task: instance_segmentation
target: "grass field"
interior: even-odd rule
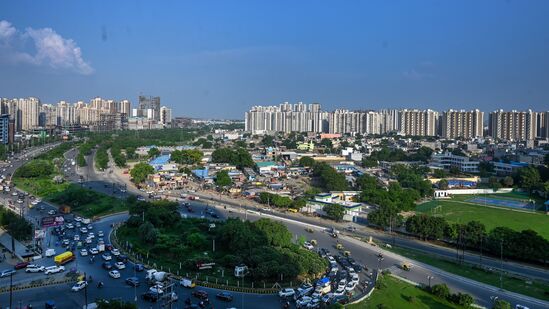
[[[417,287],[390,276],[380,276],[380,281],[383,287],[375,290],[369,298],[357,304],[349,305],[345,307],[349,309],[370,308],[380,308],[380,306],[393,309],[402,308],[412,308],[417,309],[424,308],[439,309],[462,308],[445,300],[440,299],[429,293]]]
[[[465,223],[475,220],[479,221],[486,226],[487,231],[499,226],[504,226],[519,231],[527,229],[532,229],[545,238],[549,240],[549,216],[539,212],[535,213],[531,213],[523,211],[517,211],[501,207],[487,207],[483,205],[476,205],[462,201],[467,198],[460,197],[459,199],[430,201],[417,206],[416,211],[421,213],[441,215],[450,223]]]
[[[420,262],[434,266],[442,270],[464,277],[498,287],[500,286],[500,274],[496,271],[488,271],[474,267],[470,264],[465,263],[459,264],[454,261],[448,260],[409,249],[405,249],[396,247],[386,249]],[[549,300],[549,284],[539,281],[532,281],[528,282],[524,279],[515,277],[511,275],[504,274],[502,278],[503,288],[507,290],[545,300]]]

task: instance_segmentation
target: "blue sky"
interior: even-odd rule
[[[161,96],[161,103],[172,107],[175,115],[202,117],[241,118],[249,106],[278,104],[285,101],[320,102],[325,109],[433,108],[439,110],[450,108],[464,109],[479,108],[488,112],[495,108],[549,110],[549,10],[549,1],[426,1],[279,1],[24,1],[0,2],[0,97],[38,96],[43,102],[87,100],[96,96],[118,99],[127,98],[135,103],[140,93]]]

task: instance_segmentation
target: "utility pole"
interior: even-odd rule
[[[8,307],[12,308],[12,304],[13,298],[12,300],[13,294],[13,274],[14,273],[10,274],[10,291],[9,302],[10,306]]]
[[[502,279],[503,271],[503,239],[504,238],[500,239],[500,289],[503,289],[503,277]]]

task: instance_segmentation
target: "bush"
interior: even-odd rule
[[[18,169],[15,176],[23,178],[32,178],[51,175],[54,171],[54,167],[49,161],[43,160],[33,160]]]
[[[450,293],[450,291],[447,285],[445,284],[435,284],[437,285],[433,285],[430,292],[434,295],[438,297],[443,299],[447,299],[449,297]]]
[[[468,294],[464,293],[458,293],[456,294],[452,294],[450,298],[450,302],[451,301],[454,303],[464,307],[470,307],[474,302],[474,300],[472,296]]]

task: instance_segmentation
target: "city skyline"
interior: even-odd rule
[[[179,116],[238,119],[250,106],[275,104],[286,101],[319,102],[328,109],[344,108],[352,110],[390,108],[448,109],[479,109],[486,112],[498,109],[543,110],[548,106],[549,94],[542,90],[548,82],[549,63],[544,59],[549,47],[542,30],[549,26],[543,15],[549,4],[541,1],[435,2],[383,2],[349,3],[335,7],[326,2],[261,4],[250,2],[220,3],[169,3],[159,8],[148,2],[96,4],[67,2],[27,3],[0,3],[0,68],[5,73],[0,78],[0,96],[9,98],[34,96],[49,104],[63,100],[72,102],[97,96],[122,98],[141,93],[153,93],[163,98],[164,104],[173,108],[173,114]]]

